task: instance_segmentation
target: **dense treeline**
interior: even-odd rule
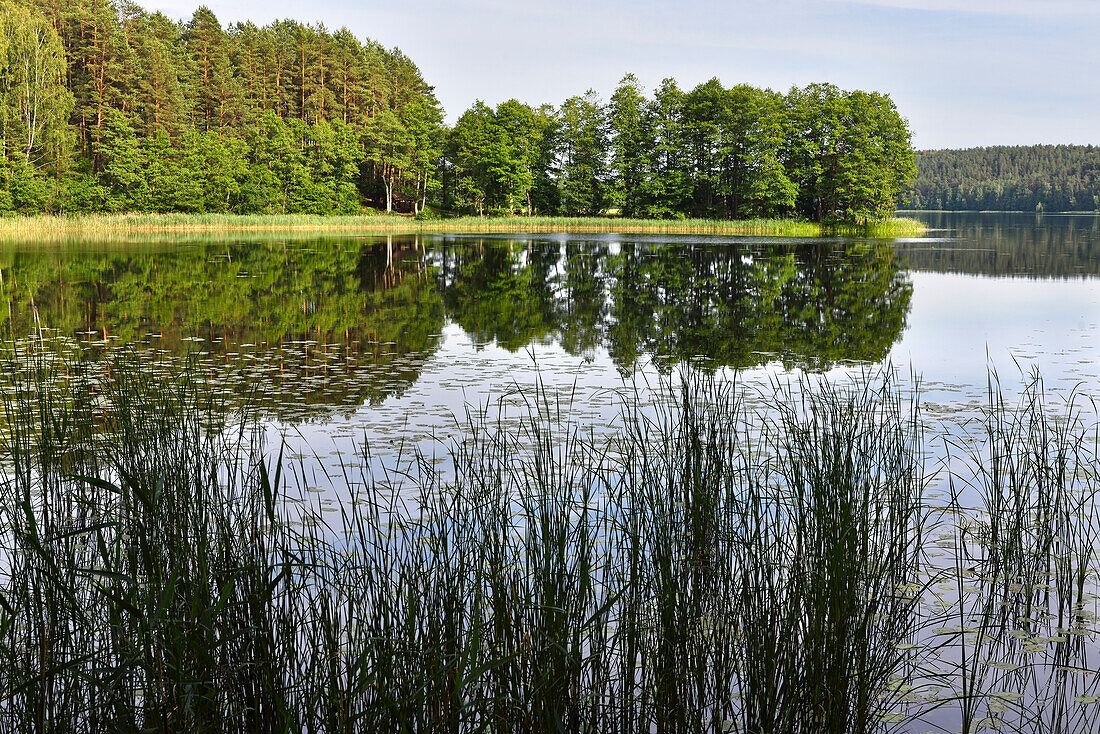
[[[124,2],[84,0],[62,3],[55,0],[1,0],[0,61],[1,212],[72,211],[283,212],[335,213],[358,212],[364,198],[383,208],[391,205],[397,187],[419,207],[430,194],[443,141],[442,110],[413,61],[372,41],[361,42],[349,32],[283,20],[261,28],[247,22],[223,28],[211,10],[201,6],[186,24]]]
[[[594,214],[614,209],[629,217],[678,217],[747,218],[797,215],[819,221],[838,220],[862,222],[886,217],[894,211],[914,171],[909,128],[888,96],[876,93],[847,92],[825,83],[792,90],[786,95],[745,85],[726,88],[715,78],[685,93],[669,78],[648,99],[634,75],[625,76],[605,106],[593,91],[567,100],[557,109],[547,106],[535,109],[511,99],[493,109],[479,102],[461,116],[447,140],[447,158],[452,170],[445,189],[445,204],[466,212]]]
[[[123,0],[0,0],[0,213],[103,212],[356,213],[365,207],[421,213],[430,203],[445,210],[478,213],[593,215],[618,211],[632,217],[791,217],[862,222],[892,214],[914,171],[909,129],[888,96],[816,84],[784,94],[743,85],[727,88],[715,79],[684,92],[670,78],[648,99],[633,75],[625,77],[606,105],[594,92],[535,109],[512,99],[493,109],[478,102],[448,131],[433,91],[410,59],[373,41],[360,41],[348,30],[287,21],[223,26],[209,9],[201,6],[188,22],[176,22]]]
[[[917,176],[909,196],[913,208],[928,210],[1044,211],[1100,211],[1100,148],[1092,146],[1052,145],[996,147],[920,152],[917,157]]]

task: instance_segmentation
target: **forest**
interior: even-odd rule
[[[478,101],[449,127],[433,89],[408,56],[350,32],[285,20],[261,27],[249,22],[223,26],[209,8],[201,7],[184,23],[122,0],[0,0],[0,215],[134,212],[359,214],[378,210],[425,216],[448,214],[620,215],[645,218],[719,218],[784,217],[864,223],[893,214],[915,171],[909,126],[888,95],[815,84],[781,93],[745,85],[726,87],[715,78],[686,91],[668,78],[650,96],[629,73],[606,102],[593,91],[537,108],[512,99],[492,107]]]
[[[917,175],[909,194],[910,204],[914,209],[936,210],[1027,211],[1100,211],[1100,149],[1091,145],[1035,145],[986,147],[961,150],[922,151],[916,157]]]

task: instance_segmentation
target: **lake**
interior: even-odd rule
[[[1100,393],[1100,218],[1091,215],[919,214],[931,230],[920,239],[882,240],[613,235],[403,236],[383,237],[235,235],[212,238],[160,235],[133,241],[0,249],[0,328],[23,340],[34,334],[77,348],[92,360],[120,350],[167,369],[190,358],[226,389],[259,402],[273,429],[303,450],[348,452],[365,437],[383,455],[388,445],[446,435],[465,407],[527,389],[536,383],[570,395],[578,418],[600,427],[614,410],[607,391],[657,378],[688,362],[705,371],[739,371],[742,382],[764,384],[780,375],[805,371],[836,375],[886,363],[919,377],[927,413],[964,415],[986,403],[988,371],[995,369],[1007,391],[1018,391],[1028,370],[1038,366],[1051,394]]]
[[[67,382],[82,359],[93,378],[53,404],[48,380],[20,403],[75,411],[73,438],[27,409],[13,424],[21,440],[0,443],[15,466],[86,467],[73,474],[40,470],[0,474],[7,587],[57,567],[75,569],[73,608],[93,610],[70,625],[95,636],[154,578],[214,546],[193,543],[194,528],[212,528],[263,581],[237,609],[275,609],[301,627],[273,645],[302,665],[272,675],[292,690],[313,685],[332,660],[311,633],[358,651],[372,679],[356,688],[357,706],[401,719],[407,710],[376,692],[407,684],[427,721],[437,714],[427,691],[455,687],[419,656],[452,642],[465,652],[443,660],[476,671],[461,697],[472,706],[553,664],[561,670],[530,689],[557,705],[570,697],[554,688],[566,680],[607,717],[625,704],[623,721],[705,714],[723,731],[752,709],[735,702],[767,691],[777,675],[817,688],[814,700],[847,701],[837,691],[891,693],[882,727],[897,722],[907,731],[1005,725],[1021,731],[1089,731],[1100,719],[1095,663],[1100,622],[1096,447],[1059,421],[1074,395],[1089,426],[1097,419],[1084,396],[1100,396],[1100,217],[923,213],[928,236],[901,240],[634,236],[180,236],[0,249],[0,322],[9,335],[4,354],[60,354],[48,379]],[[283,516],[247,483],[252,461],[212,440],[207,414],[165,399],[165,414],[140,402],[165,398],[154,390],[101,394],[95,375],[127,368],[156,375],[198,374],[230,415],[248,406],[261,419],[270,459],[283,444],[292,487]],[[898,376],[883,393],[814,393],[813,385],[876,383],[888,365]],[[1041,374],[1050,411],[1012,408],[1034,374]],[[118,418],[103,459],[93,451],[110,399]],[[384,487],[423,489],[416,504],[385,499]],[[682,381],[704,387],[679,406],[667,386]],[[917,385],[923,424],[909,424],[907,394]],[[986,420],[991,384],[1010,404]],[[209,456],[233,456],[227,475],[209,474]],[[847,663],[856,659],[878,677],[855,683]],[[40,531],[52,540],[49,563],[38,569]],[[228,629],[263,632],[267,623],[229,621]],[[434,624],[454,612],[472,625]],[[461,492],[435,479],[461,475]],[[712,681],[714,689],[692,692],[691,680]],[[932,479],[915,470],[920,449]],[[12,596],[37,611],[35,595]],[[801,707],[801,688],[782,700]]]

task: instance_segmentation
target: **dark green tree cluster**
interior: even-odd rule
[[[633,217],[751,218],[794,215],[824,221],[863,222],[892,214],[913,172],[909,129],[889,97],[817,84],[783,94],[744,85],[727,88],[715,79],[684,92],[669,78],[648,98],[635,77],[626,75],[606,105],[593,91],[536,109],[512,99],[493,108],[478,102],[447,132],[440,105],[414,63],[400,52],[357,39],[351,32],[282,20],[263,27],[241,22],[226,28],[203,6],[184,24],[121,0],[0,0],[0,214],[49,212],[350,213],[368,206],[419,213],[430,203],[466,213],[593,215],[616,213]]]
[[[566,100],[559,108],[533,108],[511,99],[493,110],[479,101],[459,119],[448,140],[446,204],[468,212],[592,215],[615,210],[628,217],[663,218],[688,216],[731,219],[796,215],[821,221],[842,220],[861,223],[893,214],[914,172],[909,128],[887,95],[857,91],[847,92],[825,83],[792,89],[787,95],[746,85],[725,88],[716,78],[684,93],[672,79],[666,79],[649,99],[634,75],[625,76],[606,105],[592,92]]]
[[[914,208],[927,210],[1042,211],[1100,211],[1100,148],[1092,146],[1054,145],[1004,146],[958,150],[924,151],[917,155],[917,175],[909,197]]]
[[[211,10],[201,6],[187,23],[177,23],[123,0],[0,0],[0,192],[0,212],[80,211],[281,212],[332,213],[358,211],[365,201],[378,207],[420,209],[435,190],[443,136],[441,108],[414,63],[398,51],[359,40],[349,32],[283,20],[261,28],[249,22],[223,28]]]
[[[546,106],[537,110],[514,100],[508,100],[493,110],[480,101],[463,114],[449,135],[446,150],[453,176],[449,196],[453,206],[480,214],[500,212],[513,213],[521,210],[527,213],[550,211],[557,203],[546,196],[554,188],[549,178],[553,164],[545,155],[554,148],[551,139],[556,122],[554,110]]]

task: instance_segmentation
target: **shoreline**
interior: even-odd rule
[[[0,219],[0,241],[30,241],[57,237],[87,238],[106,235],[173,233],[178,234],[277,232],[392,234],[437,234],[578,233],[758,235],[786,237],[857,236],[884,238],[919,235],[927,231],[927,226],[913,219],[895,218],[866,225],[843,225],[833,228],[807,221],[790,219],[718,220],[691,219],[677,220],[650,220],[595,217],[469,217],[416,220],[398,215],[371,215],[331,216],[313,215],[153,214],[123,214],[119,215],[35,216]]]
[[[1071,210],[1067,211],[1055,210],[1046,211],[1022,210],[997,210],[963,209],[954,210],[942,209],[931,209],[921,210],[904,209],[898,210],[898,214],[906,215],[911,214],[1005,214],[1047,216],[1100,216],[1100,210]]]

